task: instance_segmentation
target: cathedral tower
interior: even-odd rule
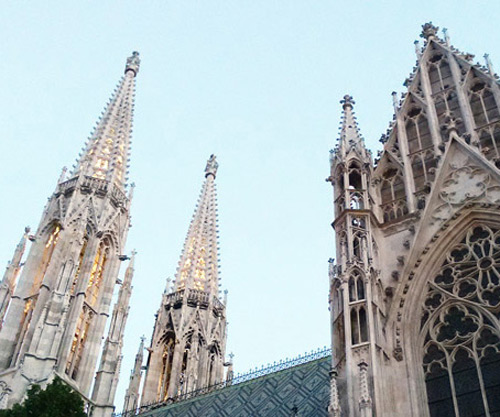
[[[374,202],[369,190],[373,169],[371,153],[366,149],[357,124],[353,109],[354,103],[353,98],[346,94],[341,102],[343,110],[339,142],[331,157],[331,175],[328,179],[334,184],[335,218],[333,225],[336,234],[337,256],[337,265],[331,265],[331,296],[332,336],[334,341],[343,341],[334,345],[333,354],[333,365],[338,374],[336,378],[345,380],[347,389],[342,396],[343,402],[336,405],[331,411],[333,416],[340,416],[340,409],[351,410],[362,407],[369,414],[372,404],[373,389],[364,389],[364,384],[368,384],[366,370],[373,368],[376,362],[373,358],[376,352],[376,340],[372,326],[372,318],[378,314],[378,301],[373,298],[373,289],[376,278],[375,269],[374,239],[372,235],[372,224],[374,220],[372,206]]]
[[[225,305],[219,297],[218,235],[217,228],[217,208],[215,182],[218,165],[213,154],[208,161],[205,171],[205,180],[197,206],[189,228],[172,289],[168,281],[156,319],[147,361],[147,368],[141,401],[142,405],[161,401],[202,388],[213,385],[223,380],[226,337],[226,320]],[[135,395],[131,385],[128,394]]]
[[[14,291],[12,279],[19,267],[19,257],[24,249],[24,240],[20,243],[5,283],[10,289],[7,296],[10,300],[0,335],[0,396],[5,407],[21,401],[30,384],[46,385],[56,376],[60,377],[84,397],[96,415],[111,415],[114,391],[103,394],[102,382],[109,384],[118,377],[121,338],[126,317],[132,273],[127,274],[120,292],[119,304],[113,316],[113,321],[103,355],[107,363],[101,366],[97,375],[93,400],[89,398],[94,379],[107,319],[121,261],[127,258],[123,254],[130,221],[130,207],[133,187],[127,190],[126,180],[130,149],[135,81],[140,62],[138,52],[127,59],[125,72],[71,173],[67,177],[64,169],[44,210],[38,229],[29,239],[33,242]],[[100,409],[108,410],[101,414]]]
[[[429,23],[423,26],[424,46],[415,43],[417,63],[404,85],[409,89],[400,99],[393,92],[394,118],[381,140],[384,147],[374,166],[355,132],[357,128],[351,117],[352,99],[344,98],[344,118],[339,146],[332,152],[330,180],[334,186],[335,228],[338,263],[330,263],[330,300],[333,354],[330,413],[332,417],[404,416],[421,417],[492,416],[500,414],[500,372],[500,238],[500,85],[488,57],[484,66],[472,62],[473,56],[451,46],[445,30],[444,39],[438,38],[438,28]]]

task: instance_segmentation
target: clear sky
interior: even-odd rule
[[[332,189],[324,180],[329,174],[328,152],[337,139],[342,95],[353,94],[361,129],[371,149],[379,150],[378,140],[392,118],[391,91],[400,91],[415,62],[413,41],[419,38],[421,24],[430,21],[449,30],[452,43],[461,50],[475,53],[479,61],[487,51],[500,72],[500,2],[479,0],[405,1],[264,0],[216,1],[111,1],[49,2],[5,1],[0,3],[1,73],[0,107],[1,217],[0,261],[6,263],[27,224],[36,230],[43,208],[64,165],[71,166],[122,73],[126,57],[134,50],[141,51],[142,65],[138,76],[130,178],[137,184],[132,210],[133,222],[126,250],[138,249],[130,314],[125,337],[124,359],[116,402],[119,410],[141,334],[150,337],[166,278],[174,275],[181,249],[201,186],[206,159],[214,152],[219,160],[218,186],[222,284],[228,291],[228,352],[234,352],[235,371],[242,371],[329,344],[327,259],[334,256]]]

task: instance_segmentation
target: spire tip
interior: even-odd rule
[[[206,179],[209,175],[212,175],[214,179],[215,179],[218,167],[218,164],[216,160],[216,155],[212,154],[207,162],[207,164],[205,170],[205,175]]]
[[[432,22],[428,22],[423,25],[422,26],[422,32],[420,36],[428,41],[436,37],[439,27],[432,24]]]
[[[139,52],[135,51],[133,51],[131,56],[127,58],[125,72],[126,73],[131,70],[134,74],[135,77],[139,71],[140,63],[141,61],[139,57]]]

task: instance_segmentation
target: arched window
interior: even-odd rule
[[[402,175],[400,169],[389,167],[383,172],[380,191],[381,197],[381,206],[385,222],[398,218],[408,213],[408,210],[406,202],[406,193]]]
[[[365,288],[363,278],[356,271],[349,280],[348,284],[349,290],[349,301],[351,302],[363,300],[365,299]]]
[[[169,334],[166,339],[163,349],[162,354],[162,366],[158,386],[158,401],[165,401],[168,397],[168,391],[170,384],[171,375],[173,359],[174,352],[175,346],[175,335]]]
[[[363,343],[368,341],[368,331],[367,316],[366,312],[365,307],[361,306],[355,306],[351,308],[350,318],[351,322],[351,339],[352,345]]]
[[[423,367],[425,378],[428,404],[431,417],[465,416],[474,417],[500,415],[500,318],[500,230],[481,225],[470,228],[463,240],[449,251],[441,268],[429,285],[421,323],[424,341]]]
[[[209,353],[209,357],[208,376],[207,380],[208,382],[208,386],[211,386],[217,383],[216,376],[217,365],[218,353],[218,349],[216,345],[215,344],[211,346]]]
[[[79,278],[85,255],[88,243],[90,232],[89,228],[87,228],[84,235],[83,240],[83,242],[78,259],[78,263],[70,290],[70,294],[73,295]]]
[[[90,274],[88,285],[86,292],[86,302],[92,307],[94,307],[97,301],[100,289],[102,285],[105,269],[110,253],[111,245],[109,239],[105,237],[99,245],[93,263]]]
[[[489,86],[482,80],[477,77],[472,81],[469,91],[469,101],[476,126],[476,130],[479,137],[481,151],[485,154],[488,159],[494,160],[498,167],[500,164],[500,112],[494,96]]]
[[[52,231],[48,237],[45,244],[43,251],[42,258],[33,281],[32,287],[30,296],[37,293],[41,285],[53,255],[54,251],[59,239],[61,228],[58,224],[53,226]]]
[[[66,365],[65,373],[73,379],[77,378],[87,338],[92,321],[95,316],[93,310],[86,305],[84,305],[78,319],[73,338],[70,351]]]

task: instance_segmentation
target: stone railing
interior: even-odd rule
[[[176,291],[172,293],[164,295],[164,304],[167,308],[171,306],[175,306],[181,304],[185,300],[188,304],[193,305],[198,305],[202,308],[207,308],[211,301],[214,309],[220,312],[225,308],[224,304],[215,296],[210,299],[210,293],[204,291],[193,289],[184,290]]]
[[[79,184],[83,192],[94,192],[98,195],[104,196],[109,193],[112,202],[118,205],[125,205],[128,201],[126,194],[121,189],[115,185],[110,185],[109,181],[85,175],[79,183],[79,177],[72,178],[59,184],[57,191],[63,194],[75,188]]]

